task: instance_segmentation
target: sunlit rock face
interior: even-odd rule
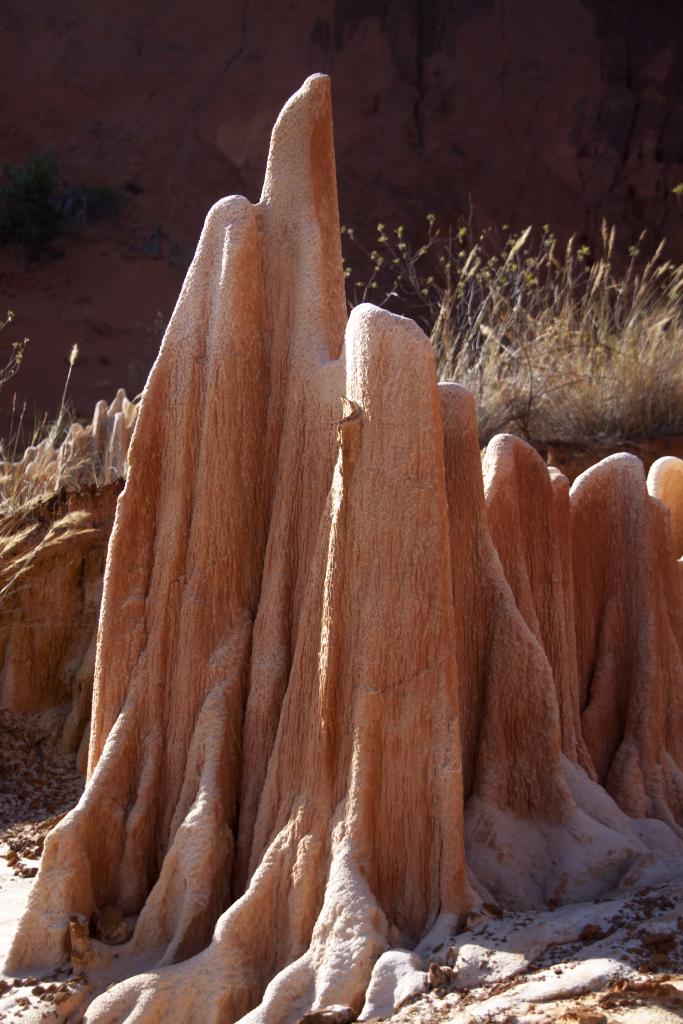
[[[64,439],[56,445],[51,436],[26,448],[20,460],[0,462],[0,514],[10,514],[29,501],[61,491],[73,492],[125,479],[128,467],[127,454],[137,415],[138,405],[128,399],[123,389],[119,389],[115,398],[110,404],[102,400],[96,404],[91,422],[85,426],[78,422],[71,423]]]
[[[59,445],[50,437],[27,449],[19,461],[0,463],[0,710],[22,715],[43,716],[36,726],[67,753],[76,753],[79,767],[86,768],[98,622],[107,548],[118,498],[127,475],[127,453],[137,414],[137,406],[120,390],[112,403],[98,402],[90,424],[73,423]]]
[[[78,692],[85,719],[89,718],[98,620],[107,547],[121,484],[36,500],[14,516],[0,520],[0,699],[0,708],[27,715],[72,702]]]
[[[403,955],[431,934],[456,930],[481,903],[522,910],[598,898],[647,865],[681,859],[679,575],[666,514],[628,457],[605,461],[570,487],[520,441],[501,437],[491,445],[482,474],[473,397],[458,385],[437,385],[431,344],[414,323],[367,304],[346,315],[339,237],[329,80],[315,75],[287,103],[274,127],[261,202],[231,196],[212,207],[141,403],[109,549],[99,630],[86,790],[79,804],[49,835],[31,899],[9,953],[11,969],[61,960],[68,917],[116,907],[132,926],[132,938],[115,949],[121,979],[89,1006],[88,1021],[295,1021],[308,1011],[334,1006],[343,1019],[398,1001],[419,982],[420,956]],[[101,943],[91,954],[99,968],[114,954]]]

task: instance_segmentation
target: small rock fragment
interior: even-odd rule
[[[449,985],[453,979],[455,973],[452,968],[446,965],[442,965],[435,963],[430,963],[428,971],[428,984],[432,989]]]
[[[333,1004],[327,1007],[307,1012],[300,1020],[297,1024],[350,1024],[357,1019],[357,1015],[353,1009],[344,1005]]]

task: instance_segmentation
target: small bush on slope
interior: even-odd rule
[[[410,246],[401,227],[390,230],[378,224],[376,248],[369,251],[357,244],[352,229],[342,229],[347,238],[366,255],[370,270],[361,281],[346,268],[351,306],[367,299],[417,318],[433,340],[440,377],[463,382],[477,397],[482,444],[499,431],[514,432],[534,443],[580,443],[683,433],[683,267],[664,259],[662,242],[650,260],[642,258],[638,245],[631,248],[625,269],[614,269],[615,230],[603,226],[601,248],[595,258],[572,238],[563,252],[547,227],[536,238],[530,227],[498,244],[492,230],[473,237],[467,225],[441,235],[432,214],[428,216],[426,237],[418,247]]]
[[[22,166],[4,165],[3,172],[5,182],[0,189],[0,241],[4,243],[24,245],[33,255],[44,251],[59,233],[62,217],[59,206],[57,165],[54,155],[48,150],[29,158]]]
[[[53,153],[47,150],[28,158],[22,166],[5,164],[3,168],[4,183],[0,188],[0,243],[19,245],[25,248],[31,257],[36,258],[48,251],[51,244],[66,227],[82,228],[91,222],[118,217],[122,196],[118,190],[107,186],[74,186],[60,179],[57,162]]]

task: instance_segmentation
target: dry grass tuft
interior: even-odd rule
[[[368,299],[419,319],[432,338],[441,379],[457,380],[467,386],[477,397],[482,445],[498,432],[513,432],[536,444],[562,443],[578,445],[683,433],[683,267],[664,259],[664,241],[648,260],[640,252],[643,236],[617,270],[615,258],[616,231],[603,225],[600,251],[595,255],[572,239],[562,252],[547,225],[536,239],[531,227],[498,243],[492,230],[473,238],[467,226],[442,236],[431,214],[427,217],[427,239],[417,248],[409,246],[400,227],[390,231],[378,224],[377,247],[369,252],[357,244],[352,230],[342,231],[371,264],[365,280],[349,281],[352,305]]]
[[[58,411],[54,418],[43,417],[27,428],[25,404],[18,412],[13,402],[12,423],[9,438],[0,440],[0,517],[15,516],[25,509],[30,509],[35,502],[52,494],[57,489],[55,481],[59,476],[59,487],[68,490],[78,490],[97,482],[97,474],[88,455],[65,462],[63,458],[60,465],[59,450],[76,419],[67,396],[71,373],[78,357],[78,347],[74,344],[69,355],[68,368]],[[0,374],[0,389],[17,371],[21,363],[21,358],[8,374],[6,367]]]

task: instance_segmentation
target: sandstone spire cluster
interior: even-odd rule
[[[366,304],[345,315],[328,80],[314,75],[287,104],[274,128],[263,195],[257,206],[234,196],[213,207],[143,396],[109,549],[98,643],[87,788],[79,805],[50,833],[29,905],[9,954],[12,970],[62,959],[68,919],[115,904],[129,919],[133,937],[117,949],[119,982],[91,1003],[88,1021],[298,1021],[307,1011],[341,1003],[366,1019],[390,1011],[418,957],[409,951],[431,930],[456,933],[468,911],[485,901],[520,909],[593,898],[660,862],[683,858],[681,576],[670,524],[679,515],[675,487],[664,488],[675,512],[651,497],[637,459],[615,456],[582,475],[572,488],[519,439],[498,437],[480,465],[473,397],[456,385],[437,385],[430,343],[414,323]],[[93,941],[94,962],[112,960],[113,950]]]

